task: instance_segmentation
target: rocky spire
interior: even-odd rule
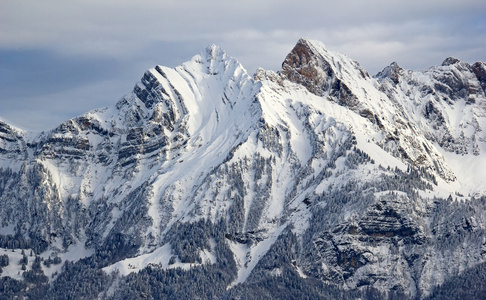
[[[313,49],[311,42],[309,40],[302,38],[297,43],[290,53],[286,57],[282,65],[281,76],[293,82],[301,84],[314,94],[322,96],[329,87],[327,78],[332,76],[333,72],[329,63]]]

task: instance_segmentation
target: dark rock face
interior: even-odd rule
[[[477,62],[472,65],[472,70],[476,76],[485,94],[486,94],[486,63],[482,62]]]
[[[327,80],[333,77],[333,72],[331,66],[326,61],[321,59],[317,53],[314,53],[307,41],[303,40],[299,40],[299,41],[291,52],[286,57],[282,65],[281,75],[291,81],[300,84],[305,87],[311,92],[317,95],[322,96],[332,86],[340,89],[340,81],[335,81],[331,83]]]
[[[4,155],[10,159],[21,158],[25,157],[26,146],[23,140],[22,134],[17,132],[10,126],[4,122],[0,121],[0,155]]]
[[[350,89],[339,77],[334,71],[329,61],[315,50],[308,40],[301,39],[287,56],[284,61],[280,73],[281,76],[291,81],[299,84],[307,88],[310,92],[319,96],[324,96],[328,94],[330,98],[334,100],[341,105],[354,109],[359,103],[357,97],[352,93]],[[360,73],[363,77],[368,76],[362,72]]]
[[[434,86],[435,91],[446,95],[454,101],[457,101],[468,97],[469,89],[469,81],[461,75],[463,71],[464,72],[470,72],[470,66],[465,63],[458,63],[460,62],[450,65],[450,70],[443,73],[438,73],[434,74],[435,79],[437,80]]]
[[[408,212],[406,207],[408,199],[389,195],[374,204],[356,220],[341,223],[331,231],[324,231],[314,241],[320,259],[327,267],[319,272],[324,279],[332,281],[337,280],[355,287],[376,283],[384,279],[387,275],[382,268],[389,264],[394,264],[393,261],[405,261],[407,256],[405,252],[414,247],[417,257],[421,257],[422,253],[426,247],[427,237],[421,225],[424,221],[416,218]]]
[[[436,107],[432,101],[428,101],[425,106],[424,108],[424,112],[423,113],[426,119],[428,119],[431,123],[434,129],[438,129],[444,126],[445,124],[445,120],[441,111]]]
[[[412,222],[398,212],[400,203],[393,203],[385,201],[381,201],[380,203],[375,204],[367,214],[361,219],[355,232],[357,235],[360,231],[370,237],[385,238],[398,237],[407,243],[407,238],[413,237],[417,240],[409,240],[408,243],[414,242],[417,243],[421,239],[417,236],[418,230],[415,224],[415,227]]]

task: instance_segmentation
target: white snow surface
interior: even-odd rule
[[[173,263],[169,262],[173,255],[170,244],[165,244],[165,245],[156,249],[152,252],[148,253],[132,258],[125,259],[104,268],[102,270],[108,273],[118,272],[120,275],[125,276],[133,272],[137,272],[149,266],[162,268],[165,269],[174,268],[189,269],[189,268],[198,266],[201,264],[191,263],[181,263],[177,257]],[[205,249],[200,251],[200,254],[203,264],[214,264],[216,261],[215,255],[211,251],[211,249]]]

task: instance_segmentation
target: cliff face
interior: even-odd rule
[[[168,278],[178,271],[214,279],[215,285],[208,288],[215,297],[239,295],[249,286],[258,286],[279,276],[296,279],[302,287],[329,284],[349,292],[371,287],[383,292],[425,297],[437,285],[485,260],[485,186],[480,179],[486,170],[485,147],[485,63],[470,64],[447,58],[443,65],[424,71],[406,71],[394,63],[373,77],[344,55],[330,51],[319,42],[301,39],[285,59],[280,73],[259,69],[252,79],[240,64],[215,45],[175,69],[158,66],[147,71],[132,92],[112,107],[92,111],[63,123],[53,130],[38,134],[23,132],[0,122],[0,187],[1,247],[32,249],[44,258],[59,257],[61,261],[78,261],[76,268],[61,268],[61,264],[43,266],[41,271],[50,276],[51,289],[61,291],[65,274],[88,267],[117,278],[99,289],[95,295],[130,295],[138,277]],[[464,167],[463,160],[472,165],[470,169]]]

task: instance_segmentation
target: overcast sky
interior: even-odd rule
[[[356,60],[371,74],[375,74],[393,61],[407,69],[423,69],[440,64],[447,57],[452,56],[467,62],[486,61],[486,0],[391,0],[289,1],[169,0],[126,1],[122,0],[0,0],[0,118],[23,129],[42,130],[53,128],[61,122],[95,108],[114,105],[118,99],[130,91],[146,70],[157,64],[174,67],[186,61],[210,44],[218,44],[230,55],[238,59],[251,75],[259,67],[277,71],[285,57],[301,36],[322,41],[329,49],[341,52]]]

